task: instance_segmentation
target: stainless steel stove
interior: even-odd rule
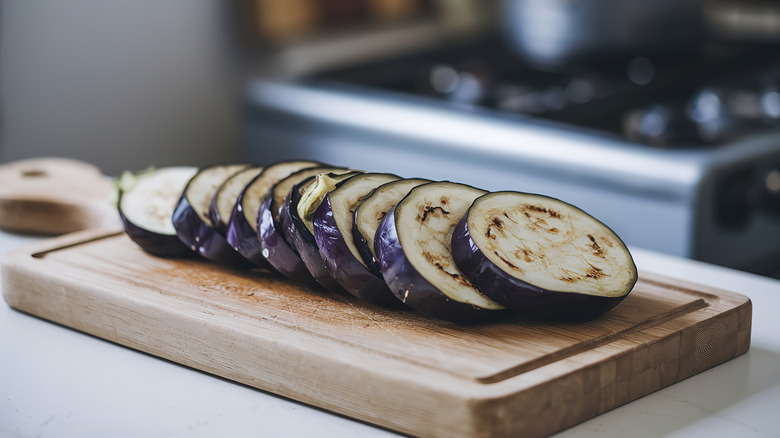
[[[296,157],[304,157],[371,170],[463,182],[491,190],[508,189],[548,194],[579,206],[610,225],[628,244],[768,275],[780,276],[780,56],[775,47],[708,46],[669,57],[641,56],[598,59],[568,68],[565,73],[538,70],[521,63],[499,39],[488,38],[479,42],[318,74],[292,81],[255,81],[247,90],[247,109],[250,145],[245,158],[261,162]]]

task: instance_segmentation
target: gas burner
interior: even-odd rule
[[[692,148],[715,147],[745,136],[778,129],[780,122],[780,60],[770,52],[772,48],[707,46],[696,52],[666,58],[641,56],[594,60],[588,64],[572,65],[565,71],[544,71],[525,64],[497,39],[485,42],[354,68],[320,74],[313,79],[364,86],[434,99],[462,108],[482,108],[508,115],[528,116],[620,137],[632,143],[663,148]]]

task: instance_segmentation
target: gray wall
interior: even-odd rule
[[[234,159],[237,154],[239,135],[238,95],[240,84],[229,16],[229,3],[218,0],[0,0],[0,163],[29,157],[44,156],[62,156],[80,159],[97,165],[107,174],[114,175],[126,169],[141,169],[150,165],[191,164],[199,165]]]

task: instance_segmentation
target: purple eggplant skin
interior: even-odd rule
[[[316,282],[305,265],[295,249],[290,246],[284,239],[282,234],[277,229],[278,224],[273,219],[271,208],[272,197],[269,193],[262,203],[258,214],[257,233],[258,248],[262,257],[277,271],[286,277],[305,283],[314,285]]]
[[[296,250],[287,239],[283,231],[280,217],[280,208],[284,203],[284,198],[295,183],[321,172],[339,169],[325,164],[315,163],[313,167],[304,167],[276,181],[266,192],[258,208],[255,227],[256,231],[256,238],[259,243],[259,251],[276,270],[287,277],[317,287],[317,283],[311,275]]]
[[[375,250],[382,274],[385,281],[394,295],[408,306],[428,315],[444,320],[464,324],[474,324],[495,321],[508,314],[503,310],[490,310],[450,299],[424,278],[408,260],[400,243],[396,228],[395,213],[396,207],[393,207],[379,225],[375,239]],[[414,287],[415,293],[407,292]]]
[[[456,226],[453,232],[451,246],[452,254],[457,266],[480,292],[523,317],[531,319],[566,322],[572,322],[595,318],[611,309],[622,301],[628,294],[618,297],[608,297],[547,290],[522,281],[508,274],[483,255],[470,235],[467,223],[468,211]]]
[[[297,207],[302,196],[301,188],[306,186],[314,178],[310,178],[293,187],[281,207],[280,215],[282,230],[286,239],[297,252],[311,275],[317,282],[331,292],[342,293],[346,291],[334,279],[329,273],[321,256],[314,236],[308,229],[298,214]]]
[[[385,183],[376,188],[363,199],[355,210],[352,227],[353,239],[358,252],[362,258],[369,270],[381,278],[382,275],[377,261],[373,252],[373,238],[371,244],[361,231],[358,222],[358,213],[366,200],[372,197],[376,193],[380,193],[383,188],[389,185],[403,184],[413,182],[417,185],[428,183],[433,181],[427,179],[417,178],[407,178]]]
[[[357,223],[353,221],[353,235],[355,244],[369,271],[381,278],[382,276],[379,264],[374,255],[370,250],[368,241],[359,230]]]
[[[208,218],[212,221],[212,225],[218,232],[224,236],[227,236],[228,231],[230,224],[231,217],[222,217],[219,212],[219,209],[217,205],[217,196],[222,188],[220,187],[215,194],[211,201],[208,212]],[[263,169],[263,165],[252,165],[234,175],[231,179],[242,173],[254,170],[258,171]],[[222,184],[225,186],[230,180],[230,178]],[[240,200],[240,195],[238,199]]]
[[[207,214],[212,223],[212,227],[221,235],[226,236],[227,232],[228,225],[226,225],[227,221],[223,221],[223,219],[219,213],[216,206],[216,195],[212,200],[209,207]]]
[[[155,256],[169,258],[180,258],[194,255],[192,250],[182,243],[176,234],[165,234],[153,232],[138,226],[128,220],[120,208],[119,213],[125,231],[132,241],[136,243],[140,248],[146,252]]]
[[[225,236],[227,243],[233,247],[236,251],[258,268],[273,270],[274,268],[263,254],[258,234],[249,224],[243,211],[241,200],[241,195],[234,206]]]
[[[335,221],[329,195],[326,195],[322,203],[314,213],[314,236],[326,268],[334,280],[338,283],[349,293],[366,302],[383,307],[402,307],[400,300],[392,293],[382,277],[376,275],[354,257],[347,244]]]
[[[226,232],[226,238],[229,244],[238,252],[257,266],[266,269],[274,269],[273,264],[263,255],[264,247],[258,231],[259,227],[260,205],[266,199],[276,183],[281,179],[304,168],[326,166],[320,162],[301,160],[293,160],[289,161],[279,161],[264,167],[262,171],[244,185],[233,206]],[[283,274],[289,276],[290,271],[284,267],[288,265],[283,259],[280,268],[284,271]],[[243,171],[251,173],[253,169],[257,170],[259,166]],[[293,270],[291,275],[299,275],[298,271]],[[269,252],[277,253],[272,248]],[[307,273],[303,278],[309,277]],[[236,179],[242,174],[237,174]],[[218,200],[216,194],[214,200]],[[297,259],[297,253],[293,256]],[[249,209],[254,211],[245,211]]]
[[[233,248],[227,242],[224,236],[219,233],[216,229],[203,222],[193,208],[183,193],[172,216],[173,223],[179,239],[188,247],[208,260],[219,263],[239,268],[250,267],[250,263]]]

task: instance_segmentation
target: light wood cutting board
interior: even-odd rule
[[[178,363],[367,422],[412,435],[438,437],[536,437],[551,434],[745,353],[750,344],[751,302],[744,296],[642,272],[634,290],[626,300],[600,319],[576,324],[556,324],[509,319],[489,325],[464,326],[438,321],[410,311],[378,309],[344,296],[308,289],[270,273],[233,270],[195,259],[159,259],[141,252],[122,232],[94,230],[67,235],[7,254],[2,261],[2,289],[6,301],[14,308]]]
[[[48,235],[57,235],[87,229],[120,225],[115,205],[111,204],[115,190],[111,178],[104,176],[98,168],[90,164],[68,158],[34,158],[0,165],[0,228],[7,231]]]

